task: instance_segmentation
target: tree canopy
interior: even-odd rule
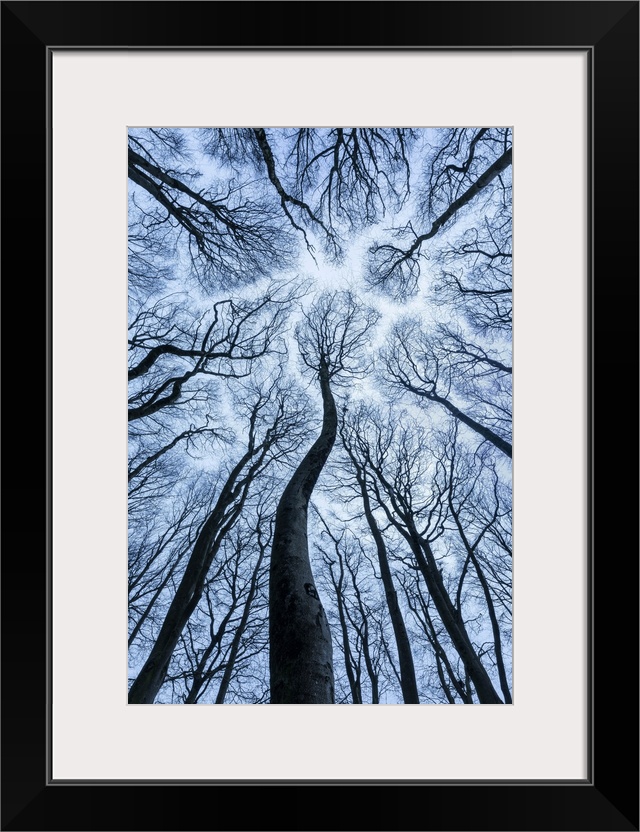
[[[275,703],[511,703],[511,638],[512,278],[511,131],[507,128],[138,128],[129,130],[129,466],[129,703]]]

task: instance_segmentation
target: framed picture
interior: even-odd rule
[[[438,3],[54,3],[3,2],[5,240],[26,242],[5,250],[5,274],[46,276],[46,311],[33,330],[48,331],[37,358],[47,354],[47,524],[42,546],[16,557],[4,554],[3,829],[459,829],[638,830],[637,709],[637,547],[628,541],[621,462],[628,454],[628,365],[635,350],[637,302],[638,3]],[[514,337],[514,702],[506,707],[448,708],[437,704],[368,708],[130,707],[124,694],[126,610],[119,599],[125,576],[124,403],[127,127],[252,127],[259,122],[269,128],[343,124],[430,127],[497,125],[513,129],[515,322]],[[20,466],[18,494],[32,493],[34,480]],[[625,366],[618,395],[612,391],[613,367]],[[41,228],[37,248],[23,234]],[[611,442],[625,430],[621,449]]]

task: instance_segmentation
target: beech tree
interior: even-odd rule
[[[384,354],[384,365],[387,379],[394,386],[411,394],[424,402],[432,402],[443,408],[456,419],[511,459],[512,453],[510,437],[511,423],[511,369],[485,353],[482,348],[468,343],[461,337],[445,329],[439,332],[440,338],[430,335],[422,320],[406,318],[393,329]]]
[[[410,195],[410,154],[418,132],[405,128],[307,128],[286,130],[278,137],[281,150],[279,154],[274,150],[273,131],[262,128],[220,128],[203,130],[206,149],[238,171],[250,160],[256,170],[265,173],[288,223],[303,237],[307,250],[313,255],[315,251],[311,235],[318,238],[326,255],[334,260],[341,260],[349,234],[371,225],[389,211],[400,211]]]
[[[504,190],[503,175],[512,164],[512,155],[510,129],[481,129],[476,131],[455,129],[443,133],[426,168],[421,197],[420,225],[426,226],[423,231],[416,230],[413,220],[393,231],[399,243],[377,242],[369,248],[369,283],[399,296],[406,296],[416,292],[422,269],[424,245],[441,233],[455,219],[488,191],[490,196],[496,182]]]
[[[336,702],[370,703],[378,705],[385,690],[384,670],[386,657],[385,628],[387,624],[383,599],[373,586],[375,578],[370,568],[371,564],[370,554],[357,534],[331,512],[329,523],[315,505],[314,512],[320,524],[319,536],[314,544],[322,559],[321,585],[335,603],[335,610],[330,608],[329,619],[342,659],[343,672],[336,661]],[[345,675],[348,691],[341,678]]]
[[[207,575],[202,599],[188,622],[180,638],[180,648],[174,652],[162,689],[169,691],[171,701],[182,701],[186,704],[196,704],[208,695],[210,701],[219,704],[229,701],[247,701],[241,687],[249,687],[256,701],[267,701],[268,686],[256,689],[254,667],[257,657],[268,650],[268,639],[261,622],[267,614],[268,550],[270,546],[274,520],[271,500],[266,500],[264,491],[246,509],[231,533],[224,538],[220,551]],[[162,702],[163,690],[157,698]]]
[[[135,236],[144,238],[144,244],[172,239],[174,248],[183,245],[197,280],[206,287],[253,282],[258,277],[269,276],[273,268],[285,266],[292,252],[290,237],[274,202],[263,189],[257,188],[248,177],[240,182],[219,170],[216,178],[203,187],[197,186],[202,174],[188,165],[192,156],[185,133],[180,130],[149,130],[129,132],[128,176],[138,188],[132,192],[138,218]]]
[[[511,629],[512,283],[511,132],[508,128],[253,127],[130,129],[128,152],[129,198],[128,462],[129,510],[129,702],[139,704],[385,704],[511,703]]]
[[[350,293],[335,292],[320,296],[296,330],[296,337],[304,365],[316,374],[322,397],[323,415],[321,433],[294,472],[278,503],[271,556],[270,579],[270,670],[272,703],[333,703],[335,697],[331,637],[324,610],[316,588],[309,558],[307,528],[309,499],[336,440],[338,420],[332,384],[344,382],[345,375],[353,377],[365,371],[362,359],[362,347],[378,317],[374,310],[361,307]]]
[[[374,542],[381,579],[392,625],[399,664],[399,680],[402,691],[403,699],[406,704],[418,704],[419,698],[413,656],[402,610],[398,602],[398,597],[390,565],[388,546],[373,508],[368,481],[369,473],[365,463],[356,452],[357,437],[360,418],[344,423],[340,433],[343,446],[352,469],[367,525]]]
[[[279,378],[262,388],[253,391],[255,397],[247,409],[248,425],[246,450],[230,471],[220,488],[214,505],[200,531],[157,638],[147,659],[129,690],[129,703],[152,703],[164,680],[172,654],[188,620],[202,597],[209,570],[226,536],[237,522],[248,496],[249,489],[262,469],[273,461],[281,445],[287,448],[298,439],[303,429],[303,416],[300,406],[300,400],[283,389]]]
[[[205,385],[196,383],[203,377],[240,378],[249,376],[256,361],[278,347],[276,343],[291,304],[298,294],[290,287],[274,284],[262,298],[252,301],[219,300],[212,304],[211,310],[197,314],[175,299],[164,300],[138,312],[130,325],[129,349],[131,366],[128,372],[129,381],[134,383],[129,399],[128,420],[132,421],[153,415],[163,408],[179,405],[186,399],[195,400],[206,396]]]
[[[193,481],[182,489],[174,488],[171,500],[165,502],[167,512],[149,511],[149,494],[144,495],[145,510],[137,522],[130,522],[129,551],[129,648],[137,640],[147,620],[155,620],[157,605],[166,588],[178,573],[194,544],[198,531],[200,515],[209,509],[210,496]],[[131,520],[137,519],[132,515]]]
[[[436,455],[433,470],[429,471],[434,442],[404,413],[402,421],[403,427],[393,428],[380,412],[360,408],[350,430],[355,451],[370,473],[370,492],[378,507],[405,541],[413,557],[413,568],[420,572],[439,618],[482,703],[498,704],[502,702],[481,660],[480,652],[468,630],[463,615],[460,593],[453,596],[441,562],[437,555],[437,541],[443,536],[447,510],[444,499],[443,462]]]
[[[468,457],[460,463],[461,452],[457,445],[457,432],[454,428],[450,444],[446,450],[449,460],[449,468],[447,472],[447,508],[463,545],[464,559],[456,592],[456,607],[460,610],[463,585],[466,577],[473,570],[483,593],[478,597],[489,617],[493,642],[491,653],[485,650],[485,655],[493,656],[503,698],[505,703],[511,703],[512,699],[503,654],[503,624],[505,610],[510,622],[510,609],[499,596],[495,596],[483,561],[490,560],[494,570],[501,559],[493,547],[489,546],[490,557],[481,558],[481,552],[488,552],[485,539],[499,517],[510,516],[510,505],[504,506],[500,486],[500,482],[494,466],[480,456],[471,461]],[[491,475],[493,490],[483,489],[481,498],[477,493],[477,488],[473,488],[476,477],[485,475],[488,469]],[[487,492],[494,498],[487,506]],[[499,609],[502,601],[504,610]],[[473,490],[477,494],[471,497]]]

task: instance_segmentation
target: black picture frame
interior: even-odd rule
[[[636,471],[637,403],[638,217],[638,2],[577,2],[2,2],[3,213],[5,310],[20,309],[26,323],[22,335],[11,334],[5,354],[9,431],[22,461],[7,465],[15,505],[5,515],[6,544],[3,555],[2,829],[11,830],[339,830],[638,830],[638,599],[637,492],[623,474]],[[589,574],[590,610],[589,774],[585,781],[310,782],[54,782],[49,779],[50,638],[47,569],[51,553],[50,432],[50,242],[48,138],[50,109],[49,64],[52,48],[99,48],[420,48],[581,49],[589,51],[591,87],[591,180],[590,345]],[[47,461],[47,476],[36,476],[28,456]],[[47,432],[43,431],[43,406],[32,393],[47,390]],[[39,536],[32,530],[32,513],[48,517]],[[562,697],[562,679],[554,679],[558,697]]]

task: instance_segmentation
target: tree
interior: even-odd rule
[[[511,601],[511,131],[504,128],[429,129],[341,127],[279,129],[259,127],[129,130],[129,464],[130,702],[172,703],[439,703],[510,702]]]
[[[407,414],[403,414],[402,427],[395,430],[375,411],[362,409],[357,418],[357,427],[352,427],[355,451],[370,473],[371,494],[389,522],[404,539],[413,556],[413,568],[420,572],[438,615],[454,648],[462,662],[482,703],[498,704],[502,702],[494,687],[466,626],[459,597],[452,600],[442,567],[437,557],[436,542],[442,537],[447,506],[443,498],[444,489],[441,479],[443,471],[442,460],[435,457],[435,471],[428,473],[431,442],[420,427],[414,424]]]
[[[502,485],[494,462],[485,455],[475,453],[473,457],[459,444],[457,426],[450,432],[444,458],[448,463],[446,475],[446,493],[449,516],[453,522],[463,544],[464,560],[456,593],[456,604],[459,609],[463,585],[472,567],[482,591],[479,599],[485,606],[490,622],[493,642],[492,651],[504,701],[510,704],[512,700],[503,653],[503,620],[505,612],[510,626],[511,621],[510,593],[507,600],[502,593],[492,589],[490,575],[498,570],[511,574],[511,552],[503,547],[496,547],[492,537],[508,518],[509,529],[511,525],[511,503]],[[478,481],[484,481],[485,487],[478,490]]]
[[[442,249],[434,259],[440,267],[440,272],[433,286],[431,296],[434,303],[445,308],[455,308],[464,324],[477,336],[481,336],[491,341],[497,337],[510,341],[512,325],[512,277],[511,204],[509,200],[500,203],[490,218],[484,217],[480,227],[475,225],[465,231],[462,236]]]
[[[236,686],[242,686],[245,672],[251,678],[253,661],[257,653],[263,653],[268,647],[264,625],[267,604],[266,591],[268,569],[265,563],[273,529],[273,516],[269,501],[262,495],[255,500],[255,506],[248,506],[233,531],[225,537],[219,554],[208,573],[202,600],[189,620],[180,639],[180,648],[172,657],[163,688],[170,688],[172,701],[181,700],[186,704],[196,704],[211,691],[209,699],[221,705],[229,696],[233,702],[238,694]]]
[[[152,703],[165,678],[171,657],[182,632],[203,594],[209,570],[225,538],[237,521],[247,500],[249,489],[260,472],[273,461],[281,446],[288,447],[303,434],[303,419],[299,399],[282,389],[279,378],[262,388],[255,389],[253,402],[247,407],[248,425],[247,449],[229,472],[219,491],[214,505],[200,531],[157,638],[147,659],[129,690],[129,703]]]
[[[367,467],[357,455],[355,448],[360,427],[360,420],[357,416],[345,422],[340,432],[343,447],[352,466],[366,521],[375,545],[380,575],[392,625],[399,664],[399,679],[404,702],[408,704],[418,704],[419,698],[413,656],[403,614],[399,603],[391,569],[387,544],[375,516],[369,490]]]
[[[137,313],[130,327],[129,345],[131,366],[128,372],[129,382],[136,382],[129,398],[128,420],[132,421],[153,415],[162,409],[181,404],[187,398],[193,401],[206,397],[206,389],[201,385],[194,385],[201,377],[238,378],[248,377],[255,362],[270,352],[278,349],[278,339],[292,302],[298,297],[300,289],[294,290],[288,285],[272,284],[264,295],[253,301],[223,300],[214,302],[211,309],[197,314],[175,299],[163,300]]]
[[[148,619],[154,620],[158,602],[192,548],[199,529],[199,517],[210,508],[208,494],[197,487],[196,483],[190,481],[184,489],[174,488],[172,498],[165,512],[148,512],[148,504],[140,523],[130,523],[129,548],[129,617],[130,621],[129,648],[136,641]],[[147,502],[151,498],[148,493],[143,501]]]
[[[181,131],[151,130],[129,132],[128,176],[138,189],[133,191],[136,208],[140,215],[139,223],[145,239],[165,240],[171,230],[176,232],[174,245],[187,242],[185,247],[195,275],[201,284],[206,287],[253,282],[259,277],[269,276],[273,268],[287,266],[292,252],[290,236],[278,213],[277,204],[267,196],[264,190],[256,189],[249,178],[239,183],[219,168],[216,176],[202,188],[196,184],[203,175],[185,166],[192,154]]]
[[[433,402],[441,406],[456,419],[510,458],[512,457],[512,444],[504,434],[510,431],[511,409],[510,369],[499,361],[491,358],[479,347],[469,344],[460,336],[445,328],[440,330],[440,338],[430,335],[423,321],[406,317],[394,327],[383,356],[387,380],[396,387],[406,391],[426,402]],[[467,400],[474,399],[475,412],[468,412],[456,403],[452,396],[454,382]],[[469,384],[471,379],[485,381],[485,387]],[[504,383],[500,389],[496,380],[496,374],[504,376]],[[486,383],[489,378],[494,382],[486,391]]]
[[[309,558],[307,524],[309,499],[335,442],[338,422],[336,406],[331,385],[341,375],[362,373],[361,348],[377,318],[375,311],[360,306],[350,293],[337,292],[320,296],[295,332],[304,365],[316,373],[322,395],[323,417],[320,435],[297,467],[278,503],[271,557],[270,586],[270,670],[272,703],[330,703],[335,700],[331,637],[323,607],[317,592]]]
[[[511,166],[512,156],[510,129],[491,130],[483,128],[476,132],[456,129],[446,132],[438,144],[427,168],[426,185],[423,189],[421,222],[430,222],[429,228],[420,234],[411,222],[395,230],[395,236],[406,244],[374,243],[369,250],[369,266],[368,279],[371,284],[403,297],[416,292],[421,272],[421,256],[423,244],[437,236],[497,180],[502,184],[502,175]]]
[[[335,600],[337,608],[337,625],[340,635],[340,644],[351,701],[355,704],[363,704],[369,688],[371,704],[380,703],[382,653],[379,646],[379,636],[382,636],[381,617],[383,603],[371,591],[367,567],[369,559],[361,540],[352,534],[345,525],[337,535],[314,505],[315,513],[322,527],[321,536],[323,543],[317,546],[323,561],[325,580]],[[329,549],[324,545],[324,538],[330,540]]]

